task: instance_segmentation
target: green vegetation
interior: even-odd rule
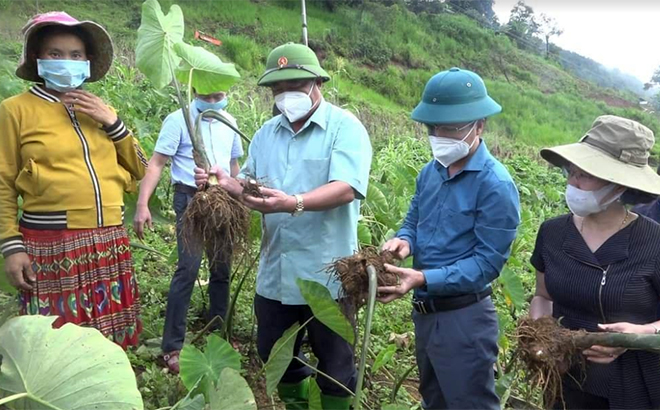
[[[504,402],[528,396],[538,404],[539,392],[527,390],[521,375],[506,373],[513,343],[508,337],[518,317],[525,314],[535,279],[528,261],[540,222],[563,211],[564,178],[538,160],[538,147],[576,141],[599,114],[617,114],[638,120],[660,132],[660,120],[635,108],[636,102],[629,94],[602,88],[573,76],[555,62],[519,48],[508,38],[459,13],[449,13],[446,7],[413,13],[400,2],[359,2],[343,1],[331,10],[321,2],[308,2],[310,43],[333,78],[323,89],[327,99],[357,114],[371,134],[374,154],[369,192],[363,204],[359,233],[361,243],[379,245],[398,229],[414,192],[416,175],[430,157],[424,129],[409,121],[409,114],[421,95],[423,85],[435,72],[456,65],[482,73],[493,97],[501,103],[505,111],[488,122],[486,140],[489,149],[505,163],[518,185],[522,203],[522,223],[507,267],[495,285],[495,298],[501,324],[498,390]],[[164,116],[178,108],[174,88],[169,86],[158,92],[135,68],[135,50],[141,10],[141,0],[50,0],[0,1],[0,99],[23,91],[26,85],[11,74],[20,56],[20,27],[37,11],[63,10],[80,19],[92,19],[106,26],[113,36],[118,54],[113,70],[102,81],[89,85],[89,89],[114,106],[134,131],[146,151],[151,154]],[[236,65],[243,79],[231,89],[228,108],[245,134],[252,135],[271,115],[272,99],[268,91],[255,86],[271,47],[300,38],[300,14],[298,0],[180,1],[186,21],[184,41],[204,47]],[[205,392],[194,389],[200,375],[181,378],[162,372],[158,357],[167,294],[176,256],[169,179],[166,174],[152,199],[151,208],[160,216],[145,245],[133,250],[140,283],[143,323],[143,345],[128,354],[147,410],[173,406],[181,400],[199,401],[199,392],[210,402],[225,394],[212,387]],[[367,379],[363,393],[370,409],[396,402],[399,408],[420,408],[415,382],[405,380],[415,376],[413,329],[409,298],[390,304],[377,306],[373,324]],[[272,406],[254,344],[254,321],[252,307],[257,246],[233,264],[234,318],[224,335],[233,334],[230,343],[241,354],[240,365],[213,366],[216,357],[206,352],[232,347],[211,337],[203,349],[196,340],[181,357],[200,364],[206,359],[208,374],[240,384],[239,368],[254,392],[258,407]],[[206,266],[201,267],[200,287],[194,292],[188,317],[192,341],[203,328],[206,308]],[[221,39],[223,46],[215,47],[192,39],[195,29]],[[15,314],[14,297],[0,291],[0,309],[7,314]],[[135,196],[127,196],[127,223],[131,222]],[[255,216],[250,237],[258,239],[260,226]],[[164,11],[176,1],[162,0]]]

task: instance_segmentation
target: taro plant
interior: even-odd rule
[[[168,14],[164,14],[157,0],[148,0],[143,3],[141,24],[138,30],[136,54],[136,65],[158,90],[172,83],[192,142],[194,161],[198,167],[208,170],[213,164],[205,148],[201,132],[200,122],[203,118],[210,117],[223,123],[241,135],[235,124],[221,113],[213,110],[206,110],[199,115],[195,124],[190,113],[190,104],[193,88],[200,94],[209,94],[221,91],[227,91],[240,77],[233,64],[223,62],[215,55],[202,47],[191,46],[183,41],[184,21],[181,9],[178,5],[172,5]],[[215,176],[209,176],[209,187],[196,195],[187,207],[183,217],[183,225],[182,236],[186,245],[192,248],[203,247],[213,254],[229,255],[231,252],[236,253],[247,250],[250,224],[250,214],[247,208],[218,186]],[[184,99],[181,83],[187,84],[187,95]]]
[[[247,383],[240,373],[240,354],[226,341],[215,335],[208,335],[206,347],[203,352],[192,345],[186,345],[181,352],[180,359],[180,374],[182,382],[188,390],[188,394],[179,402],[173,406],[170,410],[203,410],[208,403],[210,409],[256,410],[257,406],[252,392]]]
[[[143,410],[143,404],[129,360],[121,348],[103,336],[98,330],[67,324],[58,329],[51,327],[56,317],[35,315],[12,318],[0,327],[0,408],[17,409],[81,410],[85,409],[130,410]]]
[[[303,323],[296,323],[286,330],[273,347],[268,361],[262,370],[266,376],[266,387],[268,396],[273,393],[292,360],[297,360],[317,373],[329,379],[354,397],[354,409],[362,409],[362,398],[361,391],[365,373],[371,326],[375,304],[377,275],[375,269],[371,266],[367,269],[369,273],[369,292],[365,322],[365,326],[358,370],[358,379],[355,393],[339,382],[293,354],[296,336],[314,317],[351,344],[355,344],[355,331],[337,303],[332,297],[329,290],[325,286],[313,281],[297,279],[297,284],[303,297],[312,310],[313,316]],[[321,409],[320,389],[313,378],[310,383],[309,404],[310,409]]]

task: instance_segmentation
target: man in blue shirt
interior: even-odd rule
[[[164,167],[171,160],[171,181],[174,187],[173,207],[176,215],[176,226],[178,261],[177,268],[172,278],[168,295],[162,344],[165,361],[171,372],[179,373],[179,354],[185,338],[187,313],[192,293],[202,260],[202,250],[196,251],[185,248],[181,239],[181,219],[187,207],[197,190],[194,179],[194,164],[192,143],[184,118],[183,111],[179,109],[168,116],[164,121],[146,174],[140,185],[140,190],[134,222],[134,226],[137,236],[142,240],[145,226],[151,227],[152,219],[148,206],[149,199],[158,185]],[[236,176],[239,171],[238,158],[244,155],[239,135],[220,121],[204,118],[200,124],[203,141],[210,160],[226,172]],[[208,292],[210,301],[209,318],[217,316],[224,318],[227,311],[229,293],[230,255],[207,255],[210,265],[210,274]],[[228,102],[225,92],[217,92],[206,95],[195,94],[195,100],[191,103],[190,112],[193,124],[201,112],[211,109],[219,111],[232,123],[236,125],[235,119],[224,110]]]
[[[270,188],[262,188],[263,199],[242,195],[242,185],[224,172],[213,168],[208,172],[217,175],[220,186],[252,208],[263,213],[261,252],[255,301],[255,310],[258,322],[257,341],[259,356],[266,362],[273,346],[283,333],[296,322],[302,323],[313,316],[296,283],[297,278],[315,281],[327,286],[334,298],[338,299],[339,283],[326,273],[325,269],[334,259],[351,255],[358,246],[357,230],[360,202],[366,195],[372,151],[367,131],[354,115],[324,100],[320,88],[330,77],[321,67],[314,52],[306,46],[288,43],[273,50],[268,57],[266,72],[259,81],[259,85],[270,87],[280,113],[265,123],[252,139],[242,173],[267,181]],[[352,345],[314,318],[306,327],[312,351],[318,360],[318,369],[353,391],[357,383]],[[287,409],[307,409],[309,368],[294,359],[289,366],[278,388],[279,395]],[[316,379],[321,390],[323,409],[348,409],[352,398],[343,389],[320,373]],[[197,184],[205,184],[208,176],[200,169],[196,169]],[[299,333],[293,354],[304,360],[300,350],[302,334]]]
[[[499,400],[495,392],[493,367],[498,353],[498,329],[497,316],[491,298],[491,283],[499,274],[508,257],[519,221],[519,196],[511,177],[503,165],[492,156],[481,138],[486,118],[501,111],[501,107],[489,97],[482,79],[473,72],[453,68],[436,74],[427,84],[421,101],[412,114],[413,120],[427,125],[434,159],[424,167],[417,179],[416,191],[406,218],[395,238],[385,243],[383,248],[392,251],[402,259],[413,255],[413,269],[407,269],[386,265],[388,270],[398,275],[401,281],[397,286],[379,287],[380,301],[387,303],[414,289],[413,313],[416,335],[416,353],[420,376],[420,388],[424,409],[500,409]]]

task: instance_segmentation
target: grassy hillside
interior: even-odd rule
[[[369,110],[401,113],[402,120],[417,102],[426,79],[439,71],[455,65],[474,70],[485,78],[492,94],[504,107],[504,113],[491,121],[490,130],[522,144],[535,146],[575,140],[597,115],[605,113],[618,114],[638,119],[656,130],[660,130],[660,121],[636,109],[619,107],[637,103],[632,96],[601,88],[572,76],[556,64],[548,62],[539,56],[518,50],[507,37],[481,27],[478,22],[460,14],[416,15],[397,4],[387,7],[372,1],[361,8],[339,7],[332,13],[311,0],[308,11],[310,45],[315,49],[334,78],[330,92],[338,102]],[[284,42],[301,40],[299,0],[235,0],[229,1],[179,0],[186,17],[188,40],[196,29],[222,39],[222,47],[208,47],[236,64],[249,85],[260,75],[269,49]],[[119,52],[119,62],[131,65],[137,28],[140,21],[140,0],[40,0],[0,1],[0,34],[4,41],[0,51],[15,62],[20,51],[20,26],[37,10],[64,10],[81,19],[94,19],[109,28]],[[169,8],[172,0],[162,0],[163,9]]]

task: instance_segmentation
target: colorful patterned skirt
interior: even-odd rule
[[[133,268],[128,238],[124,227],[113,227],[77,230],[36,230],[20,227],[21,232],[37,278],[31,292],[22,292],[20,296],[21,314],[57,315],[56,327],[69,323],[96,328],[105,336],[124,348],[137,345],[142,326],[139,317],[138,290]]]

